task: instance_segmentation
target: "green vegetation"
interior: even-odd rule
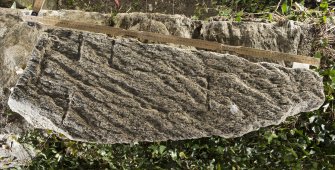
[[[193,18],[198,19],[207,19],[209,10],[214,11],[215,14],[222,17],[226,20],[230,20],[241,21],[244,17],[248,20],[258,18],[262,18],[268,21],[273,21],[273,16],[275,16],[279,19],[288,19],[298,21],[304,21],[307,19],[319,19],[325,23],[327,18],[331,15],[332,11],[331,6],[334,6],[335,1],[320,0],[318,3],[317,0],[280,0],[280,2],[276,1],[268,0],[219,0],[215,1],[212,1],[210,9],[206,3],[197,3],[195,12]]]
[[[280,19],[289,19],[301,21],[307,21],[318,24],[320,39],[315,45],[315,57],[322,58],[322,66],[317,70],[324,78],[324,85],[326,97],[326,101],[321,109],[308,113],[303,113],[299,116],[291,117],[280,125],[264,128],[235,139],[227,139],[216,137],[179,141],[172,141],[152,143],[118,144],[111,145],[76,142],[64,139],[62,135],[44,131],[34,131],[21,138],[20,141],[35,146],[39,151],[37,156],[28,168],[33,169],[150,169],[267,169],[335,169],[335,113],[334,109],[335,91],[335,65],[333,56],[335,56],[334,43],[334,36],[330,33],[334,31],[334,26],[325,23],[334,23],[334,1],[323,0],[319,2],[312,0],[299,1],[291,0],[283,0],[279,3],[271,0],[220,0],[213,2],[218,15],[232,20],[241,21],[245,18],[262,18],[269,22]],[[199,19],[208,10],[205,5],[199,3],[194,16]],[[74,0],[68,0],[70,4]]]

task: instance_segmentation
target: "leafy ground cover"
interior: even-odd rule
[[[35,146],[39,152],[36,158],[32,161],[30,166],[23,168],[32,169],[219,169],[335,169],[335,113],[334,109],[335,85],[335,69],[334,60],[335,52],[334,47],[335,43],[334,8],[335,1],[328,0],[307,0],[303,1],[287,0],[276,1],[270,0],[216,0],[210,5],[201,2],[197,3],[193,14],[193,18],[206,18],[209,10],[215,11],[217,16],[227,20],[240,21],[251,18],[260,18],[267,22],[290,19],[315,24],[319,31],[319,38],[315,43],[314,51],[315,56],[322,59],[321,67],[316,69],[324,78],[324,89],[326,96],[326,100],[323,106],[318,110],[289,118],[283,123],[277,126],[266,127],[238,138],[228,139],[216,137],[178,141],[171,141],[151,143],[117,144],[111,145],[76,142],[65,139],[62,135],[47,131],[36,130],[20,138],[21,142]],[[77,3],[74,0],[68,2]]]

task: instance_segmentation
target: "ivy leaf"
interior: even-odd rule
[[[320,3],[320,8],[325,11],[326,10],[328,9],[328,4],[327,0],[323,0],[321,4]]]
[[[322,18],[322,23],[326,23],[327,21],[327,16],[324,15]]]
[[[315,58],[321,58],[322,56],[321,52],[319,51],[318,50],[315,54]]]
[[[216,150],[219,154],[223,155],[225,151],[225,148],[221,146],[218,146]]]
[[[269,13],[268,18],[268,19],[271,23],[273,20],[273,14],[271,13]]]
[[[56,159],[57,157],[57,162],[61,162],[60,161],[62,157],[58,152],[55,156]]]
[[[176,151],[171,151],[170,149],[169,153],[170,151],[170,155],[172,159],[173,160],[177,160],[177,155]]]
[[[236,16],[235,21],[240,22],[241,22],[242,18],[240,16]]]
[[[238,22],[240,22],[242,19],[243,14],[243,10],[239,11],[236,15],[235,21],[236,20]]]
[[[278,138],[278,136],[274,133],[272,132],[271,134],[267,134],[266,137],[266,138],[268,142],[269,145],[271,143],[273,139]]]
[[[287,148],[288,151],[296,158],[298,158],[298,156],[296,152],[291,148]]]
[[[281,7],[282,13],[283,14],[287,14],[288,10],[288,8],[287,1],[284,1]]]
[[[162,154],[163,154],[166,148],[166,146],[162,145],[160,145],[159,148],[159,153]]]
[[[238,16],[242,16],[243,14],[243,10],[239,11],[236,15]]]
[[[187,158],[186,154],[184,152],[180,152],[179,155],[180,158],[185,159]]]

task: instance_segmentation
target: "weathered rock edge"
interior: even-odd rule
[[[113,39],[104,35],[60,29],[49,29],[40,39],[24,73],[16,85],[9,99],[8,104],[13,111],[17,112],[37,128],[51,129],[64,134],[70,139],[103,143],[127,143],[137,141],[153,141],[176,140],[206,137],[214,135],[230,138],[237,137],[262,127],[281,123],[288,116],[317,109],[324,103],[324,96],[322,79],[314,71],[303,69],[292,69],[269,63],[253,63],[233,55],[177,48],[159,44],[145,44],[129,39]]]

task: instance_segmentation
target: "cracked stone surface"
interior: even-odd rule
[[[15,87],[9,99],[8,104],[12,110],[20,114],[29,122],[37,128],[51,129],[64,134],[71,139],[103,143],[126,143],[138,141],[152,141],[175,140],[206,137],[214,135],[230,138],[239,136],[258,129],[262,127],[281,123],[288,116],[317,109],[323,104],[324,99],[322,79],[315,72],[305,69],[292,69],[269,63],[253,63],[233,55],[194,50],[183,49],[159,44],[146,44],[130,39],[114,39],[104,35],[60,29],[48,29],[41,37],[22,76]]]

